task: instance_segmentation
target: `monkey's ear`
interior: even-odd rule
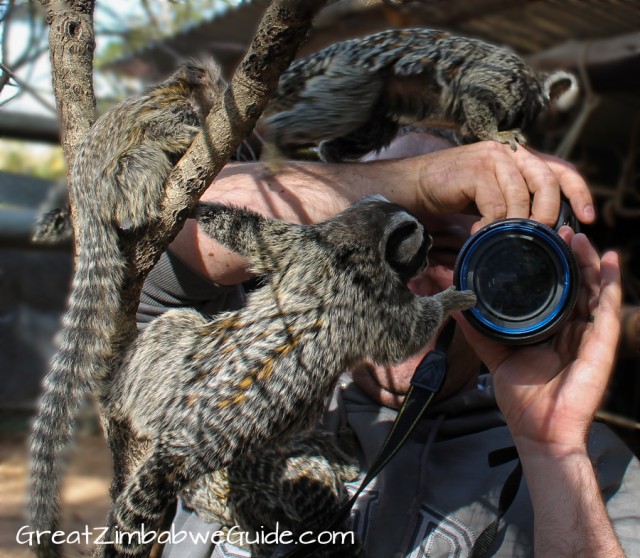
[[[578,81],[574,75],[565,71],[559,70],[546,76],[544,83],[544,93],[549,101],[550,105],[558,110],[563,111],[569,110],[575,103],[578,97],[579,90]]]
[[[408,213],[398,212],[392,216],[387,226],[386,235],[385,258],[395,271],[400,274],[403,281],[407,281],[425,268],[427,264],[427,253],[433,240],[426,232],[422,224],[414,217]]]

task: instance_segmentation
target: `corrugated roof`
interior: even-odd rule
[[[503,11],[497,14],[475,17],[458,25],[457,29],[464,33],[479,35],[491,41],[509,44],[523,54],[537,53],[553,47],[569,40],[590,40],[614,36],[640,30],[640,1],[606,0],[546,0]]]
[[[342,0],[325,9],[317,16],[310,38],[301,49],[301,55],[311,52],[333,42],[393,27],[437,27],[507,45],[525,55],[538,53],[571,40],[590,40],[615,36],[640,30],[640,0],[473,0],[426,0],[397,5],[381,0]],[[148,76],[151,80],[171,71],[178,61],[188,56],[211,53],[230,73],[242,57],[269,2],[265,0],[255,0],[241,5],[159,43],[153,44],[129,57],[111,65],[114,70]]]

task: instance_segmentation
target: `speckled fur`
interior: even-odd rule
[[[434,127],[455,126],[465,141],[492,139],[515,146],[525,141],[519,129],[525,129],[549,103],[549,90],[557,80],[569,81],[568,87],[576,87],[575,77],[563,72],[546,77],[539,75],[511,50],[476,39],[455,36],[443,31],[417,28],[385,31],[367,37],[339,42],[293,63],[281,77],[278,88],[266,112],[267,139],[282,153],[292,155],[299,147],[320,145],[319,154],[323,160],[331,162],[356,159],[368,152],[377,151],[389,144],[402,124],[425,123]]]
[[[155,218],[164,192],[164,183],[173,165],[189,146],[199,129],[201,118],[221,95],[225,87],[218,66],[210,61],[192,61],[187,63],[166,81],[150,89],[142,95],[128,99],[98,119],[79,148],[74,168],[71,187],[75,205],[77,229],[76,244],[76,268],[68,310],[63,318],[60,345],[44,382],[42,399],[31,437],[31,491],[30,506],[31,528],[41,531],[54,531],[58,524],[60,460],[70,441],[75,416],[82,401],[90,393],[103,391],[108,374],[112,339],[118,326],[114,319],[120,303],[120,293],[126,261],[119,247],[119,234],[121,230],[143,227]],[[42,557],[59,555],[59,548],[43,536],[43,542],[35,551]]]
[[[353,454],[354,448],[343,451],[342,446],[354,446],[353,433],[347,428],[339,433],[339,439],[327,432],[314,431],[295,437],[281,446],[261,448],[252,454],[231,463],[227,468],[205,475],[184,490],[180,495],[186,508],[194,510],[204,521],[220,524],[223,530],[238,526],[250,535],[249,540],[255,540],[256,534],[275,532],[277,523],[280,530],[289,530],[296,536],[311,530],[321,531],[339,512],[341,507],[349,498],[344,482],[355,481],[359,476],[360,468]],[[317,558],[350,558],[361,556],[361,544],[353,534],[353,540],[347,537],[344,544],[322,545],[316,554]],[[255,558],[270,556],[274,548],[272,544],[251,544],[251,555]],[[349,527],[345,524],[333,528],[335,532],[350,533]]]
[[[204,232],[248,259],[254,272],[267,277],[265,286],[250,294],[245,308],[209,320],[195,311],[171,310],[151,323],[137,339],[113,383],[108,402],[109,412],[115,421],[126,421],[137,439],[151,442],[142,462],[116,502],[112,516],[119,531],[138,531],[143,522],[148,529],[156,526],[167,506],[187,484],[267,445],[278,444],[315,426],[341,372],[366,357],[383,364],[400,362],[424,346],[449,312],[474,305],[474,293],[449,289],[431,297],[417,297],[408,290],[407,281],[425,267],[430,238],[419,221],[402,208],[378,197],[365,199],[325,222],[304,227],[262,217],[250,211],[219,205],[199,205],[195,214]],[[125,555],[140,555],[149,551],[144,546],[126,542],[116,545],[115,552]]]
[[[33,228],[32,240],[34,243],[51,244],[66,242],[71,240],[73,236],[73,229],[70,222],[69,215],[69,204],[66,180],[58,180],[49,190],[45,200],[39,209],[39,214]]]

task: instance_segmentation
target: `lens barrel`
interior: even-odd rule
[[[554,333],[572,311],[576,301],[579,283],[579,270],[571,249],[553,229],[529,219],[503,219],[486,226],[470,237],[459,253],[454,270],[454,285],[461,290],[471,289],[477,296],[477,305],[464,313],[471,324],[488,337],[510,344],[533,344],[544,340]]]

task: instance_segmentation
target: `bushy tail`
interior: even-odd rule
[[[119,293],[124,275],[124,260],[118,248],[117,233],[112,227],[95,220],[86,221],[87,229],[83,231],[68,310],[63,319],[60,346],[51,363],[50,370],[44,380],[39,412],[33,425],[31,440],[31,478],[29,512],[32,529],[36,531],[55,531],[59,524],[61,461],[71,440],[75,418],[85,398],[108,374],[108,358],[116,313],[119,307]],[[53,544],[49,537],[43,536],[35,554],[43,558],[60,555],[60,548]]]

